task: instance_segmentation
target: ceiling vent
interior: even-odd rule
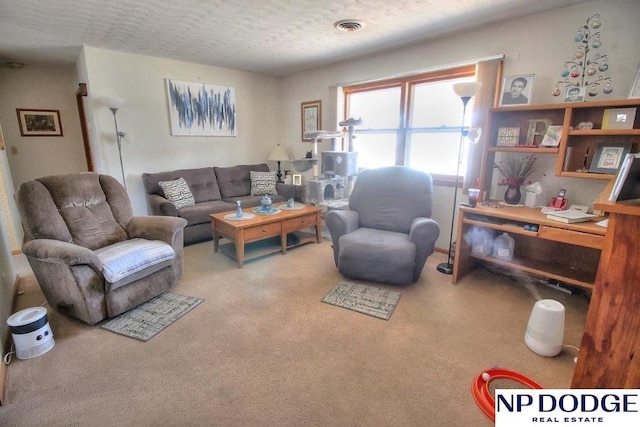
[[[359,20],[353,19],[346,19],[337,21],[333,24],[335,28],[341,31],[348,32],[353,32],[364,28],[365,23]]]

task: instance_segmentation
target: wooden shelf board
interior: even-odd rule
[[[499,147],[489,147],[488,150],[495,152],[507,152],[526,153],[549,154],[558,154],[560,150],[556,147],[552,148],[548,148],[535,146],[536,147],[526,146],[520,147],[516,146],[510,147]]]
[[[640,136],[640,129],[592,129],[590,130],[570,130],[568,135],[585,136],[627,136],[631,135]]]
[[[563,177],[568,177],[586,179],[606,180],[607,181],[614,179],[616,175],[601,174],[597,173],[581,172],[572,172],[564,171],[559,175]]]
[[[503,261],[495,258],[471,254],[470,256],[481,261],[491,263],[502,267],[521,271],[539,276],[558,280],[570,284],[588,289],[593,289],[593,283],[595,280],[595,273],[581,271],[564,266],[549,262],[537,261],[533,262],[529,260],[519,259],[514,259],[510,261]]]
[[[250,242],[245,245],[244,262],[279,252],[281,252],[281,243],[280,236],[276,236],[258,241]],[[287,250],[300,246],[307,243],[316,242],[316,235],[301,231],[291,233],[288,234]],[[235,245],[235,241],[219,245],[219,251],[233,259],[237,261]]]

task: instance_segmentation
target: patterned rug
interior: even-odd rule
[[[146,342],[201,303],[204,299],[175,294],[170,292],[166,292],[143,304],[120,315],[112,319],[101,325],[101,327],[110,331]]]
[[[393,312],[401,295],[399,292],[388,290],[342,280],[321,300],[323,302],[345,308],[379,318],[388,320]]]

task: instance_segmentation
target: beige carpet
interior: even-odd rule
[[[147,343],[117,335],[98,327],[90,327],[50,310],[49,316],[57,345],[49,352],[32,360],[15,360],[8,368],[6,406],[0,408],[1,426],[159,426],[493,426],[476,406],[471,394],[472,379],[486,368],[497,365],[523,373],[548,388],[569,388],[573,372],[575,351],[569,348],[553,359],[532,354],[522,340],[532,306],[539,297],[559,299],[567,308],[565,343],[578,346],[589,301],[583,296],[567,295],[544,286],[527,286],[479,269],[456,286],[450,284],[450,277],[436,272],[436,265],[446,259],[441,253],[430,258],[419,282],[406,287],[387,287],[403,294],[389,322],[320,302],[341,278],[334,265],[330,243],[309,244],[289,251],[246,263],[242,270],[223,254],[214,254],[210,242],[185,248],[185,278],[172,292],[203,298],[203,303]],[[18,298],[18,309],[40,304],[44,299],[32,280],[26,280],[25,293]]]

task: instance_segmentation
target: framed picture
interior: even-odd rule
[[[591,164],[590,172],[609,174],[616,174],[624,158],[631,150],[632,143],[602,143],[598,145]]]
[[[585,100],[586,91],[586,87],[572,86],[568,86],[565,95],[564,102],[581,102]]]
[[[321,126],[321,100],[314,100],[316,101],[302,102],[301,105],[301,110],[302,140],[305,141],[304,136],[305,132],[314,131],[320,130]]]
[[[542,147],[558,147],[560,143],[560,138],[561,140],[563,125],[550,125],[547,129],[540,145]]]
[[[629,93],[629,98],[640,98],[640,65],[639,65],[633,82]]]
[[[200,82],[190,82],[166,79],[167,94],[171,132],[173,136],[237,137],[237,107],[234,87],[216,85]]]
[[[498,135],[496,143],[497,146],[514,146],[518,145],[519,140],[520,128],[518,127],[502,127],[498,129]]]
[[[502,94],[499,105],[501,106],[518,105],[527,105],[531,103],[531,98],[535,74],[527,74],[526,75],[508,76],[503,78],[502,89]]]
[[[60,120],[59,110],[20,109],[16,109],[20,130],[21,136],[63,136],[62,126]]]
[[[602,124],[602,129],[631,129],[633,128],[636,112],[636,108],[632,107],[633,108],[613,108],[604,110]]]
[[[292,184],[295,185],[302,185],[302,175],[300,174],[293,174],[292,177]]]

